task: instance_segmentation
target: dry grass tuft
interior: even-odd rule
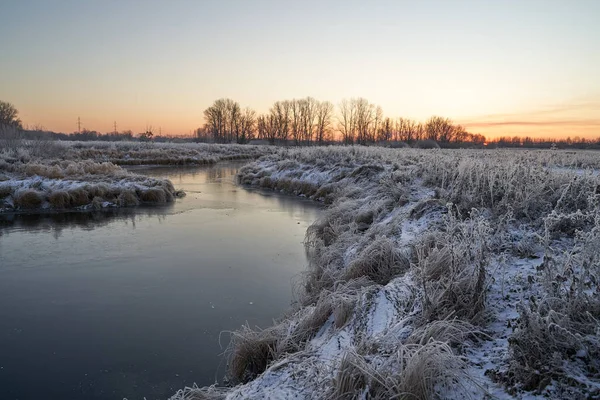
[[[406,345],[398,344],[396,352],[384,361],[370,362],[364,357],[352,351],[347,352],[341,360],[337,375],[334,379],[333,386],[328,398],[334,400],[364,398],[381,400],[388,399],[430,399],[442,397],[445,391],[462,383],[469,378],[464,371],[465,363],[459,356],[455,355],[447,343],[431,340],[423,345],[417,344]]]
[[[289,335],[282,341],[281,348],[288,352],[295,352],[301,350],[307,341],[313,338],[333,313],[333,303],[332,298],[324,293],[314,307],[309,312],[304,314],[293,328],[290,335]]]
[[[352,261],[345,272],[344,280],[350,280],[365,276],[377,283],[382,284],[386,284],[393,278],[407,271],[410,267],[410,261],[402,252],[394,241],[385,237],[378,237],[373,240],[360,254],[357,258]]]
[[[17,191],[14,195],[14,203],[16,207],[23,209],[33,209],[41,207],[44,199],[42,192],[32,189],[25,189]]]
[[[442,230],[432,235],[426,235],[420,244],[415,246],[416,261],[415,266],[422,277],[423,306],[423,317],[424,321],[444,320],[457,317],[474,323],[482,317],[485,309],[487,265],[489,261],[488,243],[490,236],[490,228],[488,222],[475,212],[468,218],[463,221],[458,220],[453,213],[449,212],[446,216]]]
[[[188,387],[181,389],[172,396],[169,400],[224,400],[226,396],[227,389],[214,386],[200,388],[196,385],[191,386],[193,387]]]
[[[474,339],[479,336],[485,335],[473,325],[467,322],[455,318],[451,319],[434,321],[426,324],[414,330],[406,340],[406,344],[415,344],[424,345],[431,341],[443,342],[453,346],[458,346],[463,344],[470,339]]]
[[[142,190],[139,197],[140,197],[141,202],[147,203],[158,204],[163,204],[167,202],[167,197],[165,191],[161,188],[151,188],[144,190]]]
[[[333,381],[332,392],[329,397],[330,400],[357,399],[360,394],[365,392],[369,379],[369,367],[366,363],[363,358],[352,352],[347,352],[342,358],[339,367],[338,372]]]
[[[99,184],[87,185],[86,184],[86,189],[88,192],[89,196],[93,198],[96,197],[106,198],[110,193],[110,187],[107,185],[103,183],[97,183]]]
[[[353,314],[356,305],[356,301],[349,299],[341,299],[335,306],[333,309],[333,314],[334,324],[336,328],[340,329],[349,321]]]
[[[436,394],[443,393],[461,382],[467,376],[464,372],[465,363],[460,357],[455,355],[447,343],[432,340],[423,345],[405,347],[407,348],[398,352],[397,359],[403,367],[399,376],[394,379],[392,390],[396,396],[418,399],[430,399],[435,398]]]
[[[119,194],[117,198],[117,202],[118,206],[123,207],[129,207],[138,206],[139,204],[139,200],[134,190],[126,189]]]
[[[70,200],[70,205],[73,207],[77,207],[84,206],[90,203],[91,199],[89,193],[82,187],[69,190]]]
[[[100,210],[103,208],[103,204],[104,200],[100,197],[94,197],[91,204],[93,209],[96,210]]]
[[[64,209],[68,207],[70,203],[72,197],[65,191],[60,190],[51,192],[48,196],[48,200],[53,209]]]
[[[228,350],[229,356],[228,377],[235,382],[247,382],[266,370],[269,363],[275,359],[277,354],[278,343],[282,336],[279,330],[275,327],[264,330],[253,330],[247,325],[240,330],[233,332]]]
[[[0,185],[0,199],[4,198],[12,194],[13,192],[13,190],[11,186],[7,185]]]
[[[35,176],[33,175],[41,176],[53,179],[59,179],[64,178],[64,174],[60,167],[55,165],[52,166],[35,163],[29,163],[24,165],[24,170],[25,174],[29,176]]]
[[[450,249],[447,247],[434,247],[429,250],[426,257],[422,258],[421,271],[424,278],[429,281],[438,281],[445,275],[451,272],[451,268],[453,267],[453,261]]]

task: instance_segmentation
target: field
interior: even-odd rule
[[[60,212],[67,210],[96,210],[144,205],[157,205],[169,203],[185,194],[174,187],[169,180],[144,177],[126,170],[121,166],[156,165],[210,165],[222,160],[251,159],[270,152],[267,147],[252,146],[222,145],[121,142],[71,142],[19,140],[1,139],[0,144],[0,213]]]
[[[439,398],[597,398],[600,394],[600,180],[597,173],[600,158],[593,152],[426,150],[347,147],[283,149],[244,166],[239,173],[239,183],[311,198],[329,205],[322,218],[310,226],[304,242],[311,262],[296,288],[297,303],[270,327],[245,326],[233,333],[227,353],[229,387],[183,388],[171,399],[314,398],[338,399]]]

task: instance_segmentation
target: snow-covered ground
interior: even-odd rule
[[[241,169],[239,182],[312,198],[330,204],[327,212],[307,231],[306,244],[311,263],[298,292],[298,304],[271,327],[244,327],[233,334],[228,354],[230,387],[185,388],[171,399],[402,398],[594,398],[600,396],[600,209],[598,205],[600,182],[596,174],[581,174],[580,155],[551,152],[494,152],[356,148],[286,150],[263,158]]]

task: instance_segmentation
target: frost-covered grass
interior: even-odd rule
[[[225,145],[219,144],[189,143],[115,142],[68,142],[66,146],[68,159],[81,160],[92,160],[98,162],[109,162],[119,165],[202,165],[213,164],[219,161],[252,159],[273,152],[273,147],[230,144]]]
[[[182,196],[182,192],[175,189],[169,180],[150,178],[130,173],[111,163],[75,162],[64,161],[56,164],[30,163],[21,163],[0,165],[0,212],[64,211],[69,209],[96,210],[107,208],[136,206],[142,204],[165,204],[173,201],[175,197]]]
[[[84,142],[70,141],[63,142],[59,141],[10,139],[0,136],[0,159],[9,162],[27,162],[39,159],[54,159],[76,161],[92,161],[100,163],[109,162],[118,165],[202,165],[213,164],[219,161],[252,159],[275,151],[274,147],[230,144],[178,143],[130,142],[100,142],[88,141]]]
[[[246,326],[232,334],[228,357],[230,387],[181,390],[172,399],[199,398],[210,392],[210,398],[481,398],[488,396],[500,398],[545,397],[593,398],[600,395],[600,207],[600,179],[595,171],[584,169],[599,166],[595,152],[428,150],[331,147],[278,151],[240,169],[239,182],[312,198],[329,205],[323,216],[310,227],[305,238],[310,264],[297,290],[298,303],[272,326],[261,329]]]
[[[171,181],[140,176],[124,169],[120,165],[199,165],[212,164],[222,160],[249,159],[272,152],[271,148],[258,146],[152,143],[126,142],[70,142],[40,141],[0,138],[0,213],[52,211],[62,211],[70,209],[91,210],[142,205],[168,204],[184,193],[173,188]]]

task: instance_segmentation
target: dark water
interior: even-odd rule
[[[220,332],[235,329],[246,321],[252,325],[267,326],[288,307],[292,299],[292,282],[307,264],[302,243],[306,227],[317,218],[319,207],[309,201],[265,192],[246,190],[233,184],[238,163],[201,169],[146,169],[139,173],[170,178],[176,186],[187,191],[188,196],[169,207],[116,211],[111,213],[0,217],[0,399],[164,399],[183,386],[210,384],[223,375],[222,348],[228,341],[228,335]]]

